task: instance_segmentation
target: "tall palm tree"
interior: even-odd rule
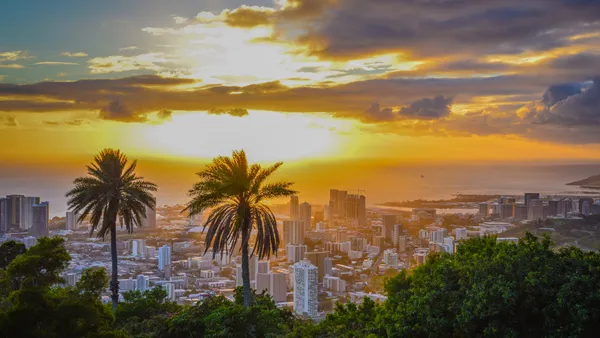
[[[241,239],[243,291],[245,307],[251,305],[250,277],[249,272],[249,257],[256,253],[259,259],[268,258],[272,253],[276,253],[280,242],[276,219],[268,206],[264,204],[265,200],[293,195],[295,191],[291,190],[292,182],[286,182],[266,183],[267,178],[281,166],[281,162],[267,168],[263,168],[257,164],[249,165],[244,151],[233,151],[232,157],[217,157],[202,171],[197,174],[200,179],[189,192],[191,199],[186,208],[191,217],[211,207],[213,209],[204,225],[204,229],[208,228],[206,235],[206,245],[205,254],[211,247],[215,258],[218,253],[233,253],[237,243]],[[249,240],[253,227],[256,231],[256,239],[251,253],[249,253]]]
[[[73,183],[75,187],[67,193],[69,209],[79,215],[79,221],[84,221],[89,215],[91,226],[90,237],[97,229],[97,237],[104,239],[105,235],[110,231],[110,238],[112,265],[112,277],[110,283],[113,313],[116,309],[119,295],[116,237],[116,223],[119,218],[121,227],[125,226],[126,230],[130,233],[133,231],[134,225],[141,226],[145,213],[146,207],[155,208],[155,199],[152,194],[157,188],[155,184],[143,180],[143,177],[136,176],[135,172],[137,161],[129,162],[127,156],[118,150],[105,149],[95,156],[93,163],[87,166],[87,176],[76,178]]]

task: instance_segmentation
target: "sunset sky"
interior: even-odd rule
[[[114,0],[92,1],[64,0],[45,1],[23,0],[0,3],[0,165],[4,173],[36,168],[61,173],[81,172],[83,164],[103,147],[118,147],[141,162],[142,169],[158,180],[185,172],[184,181],[209,158],[244,148],[252,160],[262,162],[285,161],[297,181],[312,179],[327,188],[328,179],[340,181],[340,169],[347,177],[366,175],[384,167],[427,163],[509,161],[588,161],[600,159],[600,76],[600,26],[600,1],[586,0],[210,0]],[[323,170],[324,166],[335,166],[337,170]]]

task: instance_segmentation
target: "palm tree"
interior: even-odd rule
[[[104,239],[105,235],[110,231],[110,238],[112,265],[112,278],[110,283],[113,312],[116,310],[119,294],[116,237],[116,228],[117,218],[119,218],[121,227],[125,226],[126,230],[131,234],[134,225],[141,226],[145,213],[146,207],[155,208],[155,199],[151,193],[157,190],[156,184],[144,181],[142,177],[136,176],[135,172],[137,161],[129,163],[126,155],[117,150],[105,149],[95,156],[92,164],[87,166],[87,176],[76,178],[74,182],[74,188],[67,193],[69,209],[79,215],[78,221],[82,221],[89,216],[91,226],[90,237],[97,229],[97,237]]]
[[[204,229],[208,228],[206,235],[206,245],[205,254],[212,246],[213,258],[219,253],[233,253],[237,243],[241,239],[243,292],[245,306],[251,306],[251,298],[249,268],[249,257],[256,253],[259,259],[268,258],[272,253],[276,254],[280,242],[276,219],[269,207],[264,204],[264,200],[292,195],[296,192],[290,189],[292,182],[286,182],[266,183],[267,178],[281,166],[281,162],[267,168],[263,168],[257,164],[249,165],[244,151],[234,151],[231,158],[222,156],[216,158],[202,171],[197,174],[200,179],[189,192],[191,199],[186,208],[191,217],[211,207],[213,209],[204,225]],[[253,227],[256,231],[256,238],[252,252],[249,254],[249,240]]]

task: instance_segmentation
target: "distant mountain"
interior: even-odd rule
[[[569,183],[567,185],[585,186],[594,187],[600,187],[600,174],[598,175],[591,176],[585,179]]]

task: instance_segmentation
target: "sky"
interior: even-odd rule
[[[6,178],[19,173],[41,177],[83,174],[83,167],[101,148],[118,147],[140,163],[141,170],[160,183],[183,185],[193,181],[193,173],[214,156],[230,154],[233,149],[246,149],[250,159],[261,163],[286,162],[284,175],[298,181],[301,188],[318,181],[325,192],[331,182],[354,189],[357,177],[377,174],[378,170],[405,165],[430,165],[440,167],[448,163],[529,162],[591,162],[600,158],[600,0],[396,0],[352,0],[115,0],[93,1],[63,0],[20,0],[0,4],[0,158],[0,173]]]

